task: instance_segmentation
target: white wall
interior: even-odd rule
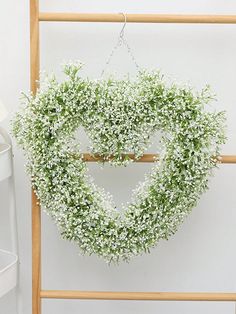
[[[167,242],[161,242],[150,254],[135,258],[130,263],[117,266],[109,266],[95,256],[91,257],[79,257],[77,247],[61,239],[52,221],[43,214],[43,287],[47,289],[69,289],[159,291],[224,291],[231,292],[236,290],[236,246],[236,204],[235,187],[236,165],[221,165],[211,180],[210,188],[176,234]],[[199,89],[209,82],[218,99],[216,106],[217,110],[226,109],[228,119],[228,141],[222,151],[226,154],[236,154],[236,125],[235,121],[236,109],[236,25],[190,25],[128,24],[126,30],[127,38],[140,65],[148,68],[160,68],[164,73],[181,81],[188,81]],[[59,63],[69,59],[79,59],[86,63],[83,74],[96,78],[100,73],[121,28],[120,24],[110,24],[49,23],[41,25],[41,69],[60,73]],[[20,90],[29,90],[29,5],[27,0],[2,1],[0,6],[0,98],[9,108],[10,116],[3,125],[8,129],[10,117],[19,108],[19,100]],[[201,13],[236,14],[236,2],[231,0],[184,0],[108,1],[41,0],[41,10],[48,11],[119,12],[156,13]],[[179,302],[59,301],[43,301],[43,314],[88,313],[109,314],[127,313],[199,314],[234,313],[234,303]],[[18,218],[20,239],[22,314],[31,314],[31,247],[30,188],[29,181],[24,172],[24,159],[20,150],[14,146],[15,156]],[[134,165],[122,170],[106,169],[102,171],[95,165],[90,168],[97,182],[113,193],[118,205],[128,200],[132,189],[151,165]],[[5,183],[0,184],[0,247],[6,247],[10,244],[7,238],[7,187]],[[135,69],[127,54],[122,49],[117,54],[110,69],[119,69],[119,73],[129,72],[134,73]],[[14,292],[0,300],[0,314],[14,314]]]

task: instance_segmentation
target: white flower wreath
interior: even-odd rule
[[[132,256],[146,252],[161,239],[167,239],[176,232],[179,225],[195,205],[200,196],[207,188],[209,175],[218,162],[210,156],[218,156],[220,144],[225,141],[223,112],[214,113],[204,110],[204,106],[211,98],[207,88],[198,95],[189,88],[166,84],[159,72],[140,71],[135,80],[126,79],[120,80],[111,79],[105,80],[96,80],[82,79],[78,74],[81,64],[66,64],[64,71],[69,78],[60,84],[55,78],[48,79],[34,97],[31,95],[26,97],[27,106],[22,113],[18,113],[13,123],[13,133],[26,153],[28,160],[28,170],[32,177],[32,183],[40,202],[57,223],[64,238],[75,241],[84,253],[92,254],[96,253],[107,261],[129,260]],[[159,131],[163,131],[162,141],[164,148],[160,156],[160,162],[155,165],[143,184],[137,188],[134,200],[126,210],[117,211],[114,207],[109,195],[93,184],[88,175],[86,165],[78,151],[78,144],[75,144],[74,134],[79,125],[85,129],[92,143],[92,152],[106,158],[113,156],[111,163],[117,165],[127,165],[130,161],[126,153],[133,152],[136,159],[140,158],[149,144],[150,136]],[[77,158],[74,156],[77,149]]]

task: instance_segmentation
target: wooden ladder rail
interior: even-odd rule
[[[32,226],[32,314],[41,314],[41,295],[40,297],[41,289],[41,209],[36,196],[32,189]],[[31,90],[35,95],[37,88],[37,82],[39,79],[40,64],[39,66],[40,57],[39,52],[40,52],[39,41],[39,0],[30,0],[30,80]]]
[[[42,290],[41,285],[41,209],[34,192],[32,189],[32,314],[41,314],[41,300],[45,298],[58,299],[80,299],[103,300],[154,300],[177,301],[236,301],[236,293],[182,292],[122,292],[98,291]],[[110,13],[57,13],[39,12],[39,0],[30,0],[30,74],[31,90],[35,95],[37,88],[37,81],[39,80],[40,58],[39,31],[39,23],[44,21],[59,22],[123,22],[123,15],[116,13],[108,14]],[[127,22],[136,23],[199,23],[222,24],[236,24],[236,15],[189,15],[133,14],[126,14]],[[236,155],[224,155],[216,158],[222,163],[236,163]],[[145,154],[138,162],[153,162],[154,158],[159,156],[153,154]],[[88,154],[84,154],[84,160],[90,162],[96,161],[102,158],[92,156]],[[132,159],[135,156],[129,155]]]

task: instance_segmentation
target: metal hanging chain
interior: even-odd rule
[[[124,31],[127,23],[127,19],[126,14],[125,14],[121,12],[120,15],[121,13],[124,17],[124,23],[120,32],[117,43],[116,43],[111,52],[105,64],[104,68],[101,73],[101,77],[103,76],[108,66],[109,65],[114,54],[118,48],[119,47],[123,44],[126,48],[128,52],[128,53],[131,57],[131,58],[135,65],[137,70],[140,70],[140,66],[138,64],[130,47],[127,41],[124,36]]]

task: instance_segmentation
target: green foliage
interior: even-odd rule
[[[217,163],[210,157],[219,155],[219,146],[225,142],[224,125],[225,121],[224,112],[215,113],[205,111],[204,106],[212,99],[208,88],[197,94],[187,87],[166,84],[162,75],[158,72],[140,72],[135,80],[126,79],[122,80],[96,80],[82,79],[78,74],[81,63],[65,65],[65,72],[68,77],[64,82],[60,83],[54,78],[44,81],[35,97],[31,95],[25,98],[25,109],[16,115],[13,124],[13,132],[19,144],[25,151],[28,161],[28,170],[32,178],[32,184],[43,207],[54,219],[64,238],[76,242],[84,253],[91,254],[96,253],[107,261],[129,260],[133,256],[149,251],[160,239],[168,239],[177,229],[186,216],[196,204],[201,194],[207,189],[209,176]],[[163,134],[162,142],[163,148],[159,162],[155,164],[151,172],[134,192],[133,199],[126,209],[117,211],[109,194],[97,187],[88,175],[86,165],[82,160],[82,156],[74,158],[75,150],[79,151],[79,147],[74,138],[74,134],[80,125],[85,129],[91,141],[91,152],[107,158],[113,155],[112,166],[128,165],[131,161],[128,157],[122,158],[123,154],[133,152],[138,160],[150,144],[150,137],[160,130]]]

